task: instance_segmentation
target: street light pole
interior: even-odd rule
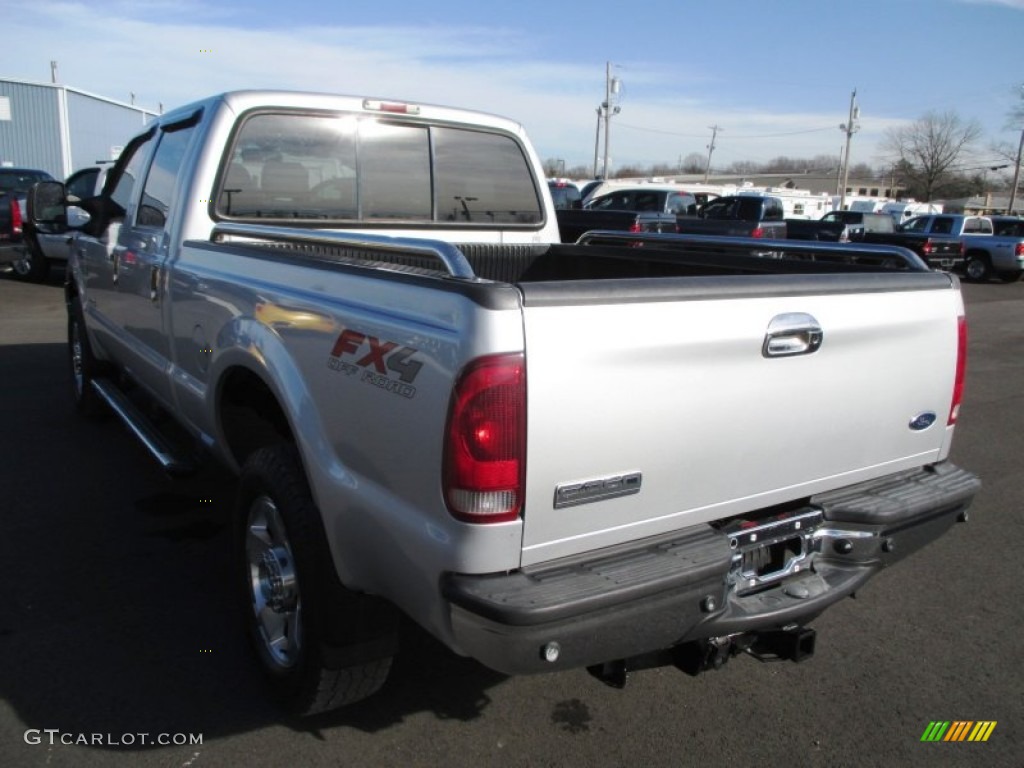
[[[859,109],[856,105],[856,89],[854,89],[851,95],[848,121],[844,124],[840,124],[839,128],[844,131],[846,135],[844,159],[843,162],[843,177],[842,188],[840,194],[840,210],[845,210],[846,194],[849,172],[849,159],[851,138],[853,133],[859,129],[859,125],[855,122],[859,116]]]

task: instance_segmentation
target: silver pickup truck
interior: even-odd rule
[[[801,660],[815,651],[809,620],[965,517],[979,481],[947,461],[962,396],[967,332],[958,282],[902,249],[780,242],[772,259],[750,256],[752,240],[593,232],[577,244],[560,244],[543,170],[520,124],[494,116],[418,104],[281,92],[236,92],[167,112],[129,142],[98,197],[80,202],[90,219],[75,238],[66,292],[75,401],[84,413],[113,408],[170,472],[184,471],[211,454],[240,475],[234,540],[237,588],[254,648],[280,701],[297,713],[323,711],[367,696],[382,685],[397,647],[397,617],[405,613],[454,650],[508,674],[586,666],[613,685],[623,681],[631,659],[657,656],[695,674],[740,653]],[[30,201],[36,226],[54,232],[67,217],[63,186],[37,185]],[[145,415],[155,401],[202,450],[184,451]]]

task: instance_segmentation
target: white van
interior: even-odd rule
[[[872,213],[881,212],[888,201],[873,199],[869,198],[867,199],[858,199],[854,200],[848,204],[848,210],[856,212],[867,213]]]
[[[907,201],[905,202],[893,202],[887,203],[882,207],[881,212],[886,213],[893,217],[895,223],[899,226],[911,218],[918,215],[941,213],[943,212],[943,206],[929,203],[921,203],[913,201]]]

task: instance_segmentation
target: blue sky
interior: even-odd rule
[[[882,166],[887,160],[878,147],[885,130],[919,118],[927,111],[955,110],[962,118],[978,120],[985,134],[975,161],[989,165],[992,142],[1016,143],[1020,128],[1010,129],[1008,111],[1022,103],[1024,0],[862,0],[840,3],[800,0],[588,2],[522,0],[503,4],[455,1],[317,2],[302,0],[83,2],[0,0],[4,26],[0,76],[48,83],[51,59],[59,62],[59,82],[98,94],[152,108],[176,106],[220,91],[238,88],[279,87],[376,96],[480,109],[516,118],[526,127],[542,158],[562,158],[569,166],[593,163],[597,105],[604,99],[606,61],[621,80],[620,114],[611,120],[612,165],[672,163],[693,152],[705,154],[713,125],[720,125],[713,165],[745,160],[763,162],[780,155],[803,158],[840,152],[851,91],[857,88],[861,128],[853,137],[850,161]]]

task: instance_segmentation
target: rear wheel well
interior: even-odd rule
[[[261,448],[283,442],[294,443],[294,438],[285,413],[274,393],[262,379],[250,370],[243,368],[236,368],[227,374],[221,387],[219,402],[221,425],[229,451],[238,466],[242,466],[248,457]]]

